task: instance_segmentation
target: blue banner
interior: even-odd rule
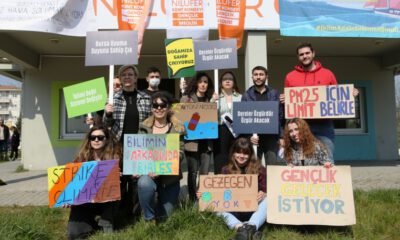
[[[365,37],[388,38],[400,38],[400,0],[310,0],[280,0],[280,27],[281,35],[288,36],[320,36],[343,37]]]

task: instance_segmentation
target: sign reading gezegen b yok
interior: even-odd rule
[[[103,77],[73,85],[63,88],[65,102],[67,110],[68,118],[70,118],[101,110],[103,109],[106,102],[107,94],[106,92],[105,81]]]
[[[102,31],[100,32],[88,32],[86,38],[86,43],[85,66],[119,65],[132,64],[137,64],[138,62],[137,50],[138,42],[138,38],[137,31]]]
[[[133,175],[131,174],[145,175],[152,173],[159,175],[179,175],[179,169],[180,147],[179,138],[179,134],[124,134],[123,174],[126,175]]]
[[[195,70],[197,71],[218,69],[222,69],[237,68],[237,58],[236,39],[228,39],[224,40],[204,41],[194,41],[195,59]]]

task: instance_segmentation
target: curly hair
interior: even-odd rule
[[[104,140],[105,144],[99,157],[102,160],[110,160],[112,159],[117,160],[121,160],[122,152],[120,144],[112,137],[110,131],[104,126],[93,126],[88,133],[87,133],[77,154],[74,161],[75,163],[79,162],[83,162],[92,161],[94,156],[94,151],[91,146],[90,141],[90,137],[93,132],[97,130],[103,131],[106,138]]]
[[[293,159],[292,153],[293,155],[292,149],[301,148],[305,157],[310,158],[314,155],[315,149],[316,144],[319,144],[324,150],[325,146],[319,142],[319,140],[315,138],[311,131],[309,126],[305,120],[297,118],[287,120],[284,131],[284,156],[287,163],[291,163]],[[298,126],[299,132],[299,136],[300,142],[296,144],[290,137],[289,129],[288,125],[294,123]]]
[[[234,153],[240,153],[249,155],[249,159],[247,163],[246,170],[246,174],[258,174],[260,170],[261,166],[261,161],[259,161],[253,149],[253,148],[252,144],[248,138],[241,137],[241,138],[236,139],[230,149],[227,167],[230,173],[235,174],[240,174],[241,172],[240,168],[236,162],[234,155]]]
[[[206,98],[211,99],[212,96],[214,92],[214,85],[212,80],[210,76],[205,72],[197,72],[196,74],[191,80],[187,86],[186,90],[185,91],[189,97],[191,94],[195,94],[197,91],[197,86],[199,81],[202,77],[206,77],[208,80],[208,87],[206,92],[205,95]]]

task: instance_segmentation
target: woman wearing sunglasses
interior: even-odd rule
[[[180,190],[180,180],[182,177],[181,166],[179,166],[179,175],[156,175],[152,173],[140,176],[138,182],[138,188],[139,202],[144,213],[144,220],[152,222],[170,216],[174,206],[177,202]],[[177,133],[181,135],[180,144],[180,165],[185,156],[183,148],[183,143],[184,127],[177,118],[173,116],[171,109],[172,100],[168,93],[164,92],[157,92],[152,97],[152,115],[140,124],[139,129],[139,133],[146,134],[170,134]],[[155,198],[157,195],[157,202]]]
[[[103,229],[104,232],[113,232],[113,220],[117,205],[117,202],[107,202],[105,203],[88,203],[80,205],[73,205],[75,206],[65,205],[64,207],[71,207],[67,230],[68,234],[68,239],[78,239],[86,236],[92,233],[97,229]],[[113,140],[107,128],[102,126],[93,126],[87,134],[74,161],[75,163],[92,161],[113,160],[121,160],[121,149],[119,143]],[[97,216],[101,217],[96,221]]]

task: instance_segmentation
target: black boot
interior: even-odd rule
[[[236,234],[233,239],[234,240],[249,240],[253,239],[253,235],[257,232],[256,229],[257,228],[253,225],[247,224],[242,225],[244,226],[239,227]]]

